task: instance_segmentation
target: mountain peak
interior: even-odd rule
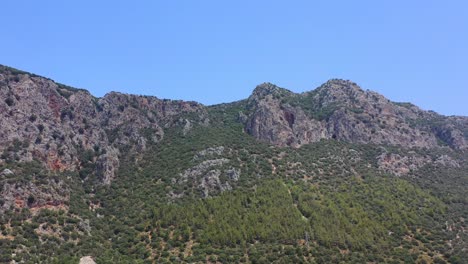
[[[284,95],[289,95],[294,93],[288,89],[282,88],[272,83],[268,82],[264,82],[264,83],[257,85],[252,94],[250,97],[260,99],[258,98],[263,98],[269,95],[275,96],[275,95],[279,96]]]
[[[150,263],[249,262],[314,262],[327,263],[331,261],[351,262],[424,260],[435,262],[430,256],[454,259],[457,248],[461,251],[467,248],[466,241],[455,237],[463,234],[463,218],[468,209],[465,202],[468,165],[468,117],[446,117],[416,109],[412,105],[394,103],[371,91],[364,91],[350,81],[334,79],[307,93],[294,93],[268,82],[258,85],[249,99],[222,105],[205,107],[199,103],[112,92],[99,99],[86,92],[50,80],[0,66],[0,262],[65,263],[89,260],[107,264],[118,258],[127,264],[139,260]],[[425,188],[435,188],[426,195],[421,188],[404,182],[407,178]],[[425,255],[414,255],[413,244]],[[399,245],[406,242],[396,251],[387,245]],[[431,193],[441,195],[441,201]],[[313,242],[313,252],[307,245]],[[242,245],[249,245],[247,252]]]
[[[358,85],[356,83],[349,80],[339,79],[330,79],[319,87],[319,88],[316,89],[319,90],[326,91],[330,93],[347,94],[351,94],[364,93],[365,91]]]
[[[394,103],[378,93],[368,90],[364,90],[352,81],[339,79],[331,79],[316,89],[305,93],[297,94],[269,83],[262,84],[257,87],[251,97],[250,110],[252,114],[246,125],[246,131],[258,139],[284,146],[288,145],[296,147],[323,139],[334,139],[357,143],[368,143],[429,148],[439,146],[440,142],[457,149],[464,149],[468,147],[466,136],[466,126],[437,115],[433,115],[416,108]]]

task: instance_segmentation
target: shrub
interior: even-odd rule
[[[37,120],[37,116],[34,114],[33,114],[29,117],[29,121],[34,122]]]
[[[5,99],[5,103],[9,106],[12,106],[14,104],[14,100],[11,98],[9,97]]]

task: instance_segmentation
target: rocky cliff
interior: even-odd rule
[[[155,97],[130,95],[112,92],[101,98],[94,97],[86,90],[77,89],[56,83],[52,80],[0,65],[0,154],[0,163],[12,161],[29,162],[37,159],[53,171],[81,171],[81,177],[86,178],[89,173],[97,173],[104,184],[109,184],[115,176],[115,172],[119,166],[119,157],[124,146],[133,154],[144,151],[148,140],[157,142],[164,137],[164,128],[187,121],[179,118],[185,114],[194,113],[200,122],[207,122],[205,107],[195,102],[161,100]]]
[[[42,77],[0,65],[0,163],[11,161],[29,162],[37,159],[53,171],[80,171],[82,179],[91,173],[97,174],[103,183],[110,184],[119,166],[119,159],[123,148],[132,153],[140,153],[145,150],[148,141],[158,142],[163,138],[165,129],[177,125],[184,127],[185,134],[195,123],[209,125],[207,107],[195,102],[164,100],[149,96],[139,96],[112,92],[101,98],[94,97],[86,90],[72,88]],[[323,139],[333,139],[357,143],[368,143],[426,148],[444,146],[459,149],[467,149],[468,117],[446,117],[430,111],[424,111],[409,103],[394,103],[376,92],[362,90],[357,84],[347,81],[334,79],[311,91],[297,94],[269,83],[258,85],[247,101],[247,106],[241,113],[246,132],[256,138],[276,145],[296,147]]]
[[[457,149],[467,149],[468,117],[446,117],[430,111],[424,111],[410,103],[398,103],[392,102],[376,92],[362,90],[358,85],[349,81],[335,79],[327,82],[313,91],[297,94],[269,83],[260,84],[248,99],[247,117],[244,117],[246,131],[258,139],[282,146],[289,146],[296,147],[323,139],[333,139],[356,143],[368,143],[427,148],[441,146],[447,146]]]
[[[466,259],[467,163],[468,117],[443,116],[431,111],[425,111],[409,103],[395,103],[372,91],[366,91],[350,81],[331,80],[312,91],[298,94],[269,83],[259,84],[248,99],[227,104],[204,106],[195,102],[176,101],[112,92],[101,98],[94,97],[88,91],[65,86],[46,78],[0,65],[0,263],[76,263],[85,261],[101,263],[132,263],[138,260],[154,263],[243,262],[330,262],[357,263],[374,262],[443,263]]]

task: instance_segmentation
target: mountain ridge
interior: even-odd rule
[[[351,81],[332,79],[311,92],[295,93],[270,83],[259,84],[248,98],[236,102],[207,106],[194,102],[112,92],[98,99],[87,91],[56,83],[51,80],[6,67],[0,68],[0,262],[75,263],[83,256],[90,256],[99,263],[201,263],[212,262],[271,263],[389,262],[393,263],[456,262],[466,258],[466,187],[468,122],[466,117],[448,117],[422,110],[411,104],[394,103],[377,93],[364,90]]]
[[[78,88],[68,85],[54,81],[53,79],[48,77],[25,71],[12,67],[6,65],[0,64],[0,68],[2,68],[2,71],[7,70],[12,71],[16,74],[25,74],[49,80],[54,82],[58,84],[59,86],[66,87],[72,90],[83,91],[87,92],[93,97],[98,99],[104,97],[108,94],[113,93],[118,93],[126,95],[130,95],[150,97],[154,97],[158,99],[165,100],[179,101],[196,102],[205,106],[208,107],[224,104],[235,103],[235,102],[245,100],[245,99],[236,100],[231,102],[223,102],[211,104],[203,104],[203,103],[191,100],[165,98],[161,98],[156,95],[134,94],[121,91],[111,91],[107,92],[101,97],[95,95],[85,88]],[[268,84],[295,94],[306,94],[312,92],[321,87],[325,84],[331,81],[343,81],[351,83],[355,83],[353,81],[345,79],[335,78],[331,78],[317,87],[312,89],[300,92],[296,92],[279,86],[273,83],[267,81],[260,84],[255,87],[247,98],[251,96],[255,92],[255,88],[256,88],[264,84]],[[467,115],[455,114],[441,114],[436,111],[428,109],[421,109],[421,110],[438,114],[447,117],[468,117]],[[419,107],[415,105],[409,101],[390,101],[396,104],[406,105]],[[381,94],[372,90],[365,90],[381,95]]]
[[[81,167],[80,162],[74,157],[57,158],[58,148],[49,152],[50,144],[60,138],[71,152],[77,155],[76,147],[90,149],[98,143],[108,151],[100,166],[109,168],[103,177],[108,184],[114,173],[112,163],[116,164],[118,150],[111,146],[114,142],[121,145],[129,144],[130,140],[136,141],[139,149],[144,151],[146,140],[140,129],[152,130],[151,140],[159,141],[164,134],[163,127],[184,123],[187,130],[193,125],[190,119],[180,119],[179,115],[190,112],[197,112],[196,121],[208,125],[207,110],[215,106],[208,106],[192,101],[161,99],[157,97],[127,94],[118,92],[110,92],[101,98],[95,97],[86,89],[79,89],[56,83],[50,79],[0,65],[2,97],[0,105],[3,115],[1,143],[5,146],[12,144],[15,138],[27,138],[32,144],[23,156],[27,160],[38,157],[34,144],[42,145],[47,144],[47,150],[39,150],[40,158],[51,168],[60,170]],[[365,91],[351,81],[338,79],[331,79],[315,89],[307,92],[296,93],[267,82],[257,86],[246,100],[247,104],[246,109],[241,109],[239,121],[244,124],[244,130],[256,138],[276,145],[296,147],[323,139],[334,139],[353,142],[425,147],[436,147],[444,144],[453,148],[467,149],[468,117],[447,117],[432,112],[424,111],[413,105],[394,103],[377,93],[369,90]],[[57,130],[50,129],[44,132],[44,124],[33,124],[41,121],[42,116],[53,128],[52,119],[68,127]],[[60,131],[70,131],[69,139],[60,135]],[[99,133],[85,129],[97,127],[103,131]],[[49,143],[42,142],[44,138],[52,138]],[[13,129],[8,124],[16,123]],[[67,155],[69,151],[61,150]],[[432,123],[437,123],[434,128]]]
[[[467,117],[460,117],[460,126],[451,130],[455,125],[448,121],[443,127],[444,132],[438,132],[427,125],[415,123],[427,121],[432,123],[432,119],[444,119],[449,120],[449,118],[436,113],[422,110],[416,106],[412,105],[394,103],[378,93],[369,90],[365,91],[353,82],[333,78],[314,90],[298,94],[282,88],[266,83],[258,86],[248,100],[251,109],[254,113],[247,126],[247,131],[259,139],[282,145],[299,146],[325,138],[331,138],[354,142],[371,142],[381,144],[433,147],[437,145],[437,141],[440,140],[455,148],[466,148]],[[300,125],[294,126],[294,122]]]

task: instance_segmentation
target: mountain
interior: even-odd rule
[[[468,201],[465,194],[468,186],[468,117],[440,115],[431,111],[425,111],[410,103],[396,103],[375,92],[364,90],[351,81],[334,79],[309,92],[298,94],[270,83],[259,84],[248,99],[231,103],[207,106],[197,103],[112,92],[101,98],[94,97],[88,91],[67,86],[43,77],[0,65],[0,244],[0,262],[53,263],[77,263],[82,256],[100,263],[162,263],[166,262],[209,263],[326,263],[333,262],[356,263],[370,262],[409,263],[461,263],[468,258],[466,224]]]
[[[411,104],[393,103],[378,93],[363,90],[353,82],[341,80],[330,80],[315,90],[301,94],[296,94],[269,83],[265,83],[258,86],[248,100],[250,115],[247,120],[246,130],[256,138],[281,146],[287,145],[296,147],[323,139],[333,139],[356,143],[368,143],[392,145],[411,147],[436,147],[440,145],[445,145],[459,149],[467,149],[466,136],[468,132],[468,122],[466,117],[445,117],[432,112],[426,112]]]
[[[2,101],[0,108],[2,114],[0,143],[6,152],[2,160],[31,161],[35,159],[46,165],[48,169],[62,171],[69,170],[73,171],[79,170],[85,165],[86,161],[80,160],[80,155],[92,150],[94,157],[90,157],[101,169],[101,178],[104,183],[109,184],[114,175],[118,165],[119,150],[116,146],[126,145],[131,147],[133,152],[144,151],[148,140],[158,142],[164,135],[163,127],[171,127],[174,123],[183,121],[176,118],[182,114],[189,113],[198,113],[201,119],[206,115],[206,107],[194,102],[189,102],[162,100],[155,97],[128,95],[112,92],[101,98],[95,98],[86,90],[77,89],[56,83],[48,79],[28,74],[3,66],[0,69],[2,74],[0,80]],[[8,147],[22,143],[21,152],[8,153]]]

